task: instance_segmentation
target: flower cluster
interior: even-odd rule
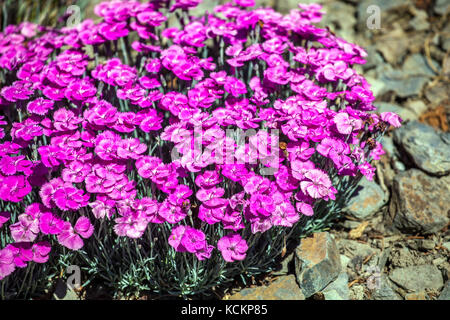
[[[31,261],[42,263],[47,261],[51,246],[59,244],[72,250],[80,250],[94,233],[94,226],[106,219],[113,221],[116,235],[137,239],[142,238],[149,225],[170,225],[171,233],[166,241],[175,251],[192,253],[200,260],[210,259],[216,247],[226,262],[244,260],[251,244],[242,236],[247,227],[254,235],[276,227],[293,228],[302,215],[313,216],[317,203],[335,200],[339,193],[337,182],[344,177],[373,179],[374,169],[370,163],[383,153],[379,138],[390,125],[400,127],[401,119],[393,113],[375,114],[369,83],[351,67],[365,62],[366,51],[315,25],[323,15],[320,5],[301,5],[284,16],[269,8],[251,9],[254,0],[236,0],[216,7],[213,12],[197,18],[187,13],[202,0],[112,1],[96,5],[95,13],[103,19],[99,24],[87,19],[74,28],[49,28],[30,23],[8,27],[0,35],[0,61],[2,85],[0,96],[0,198],[3,202],[26,203],[25,211],[11,221],[9,212],[0,212],[0,228],[8,228],[13,241],[0,251],[0,280]],[[181,27],[167,27],[170,12],[177,13]],[[211,238],[204,228],[216,228],[224,231],[220,239]]]

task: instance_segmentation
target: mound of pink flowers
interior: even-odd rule
[[[378,139],[390,125],[400,126],[401,119],[393,113],[374,114],[374,97],[366,80],[352,69],[352,65],[365,63],[366,51],[315,25],[324,13],[319,5],[303,5],[284,16],[269,8],[252,9],[254,0],[239,0],[215,7],[215,11],[196,18],[188,12],[202,0],[154,0],[146,3],[135,1],[109,1],[96,6],[95,13],[103,19],[99,24],[87,19],[73,28],[56,28],[27,23],[7,27],[0,36],[0,212],[0,228],[7,230],[12,241],[0,250],[0,280],[31,263],[45,263],[55,245],[78,251],[94,238],[96,220],[113,220],[116,236],[140,239],[151,224],[168,224],[172,226],[167,242],[176,252],[189,252],[202,261],[219,252],[228,263],[245,259],[250,245],[241,233],[247,227],[254,234],[263,233],[275,226],[292,228],[303,215],[314,217],[314,206],[321,201],[333,201],[340,191],[336,183],[341,176],[373,178],[375,168],[369,163],[384,153]],[[226,232],[218,241],[208,238],[204,228],[220,227]],[[245,139],[238,139],[235,132],[255,131]],[[180,26],[169,26],[169,15],[176,15]],[[269,168],[273,174],[263,174]]]

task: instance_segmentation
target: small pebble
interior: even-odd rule
[[[435,259],[434,258],[433,263],[436,267],[437,266],[444,264],[447,260],[447,259],[443,257],[440,257]]]
[[[435,242],[433,240],[429,239],[422,239],[420,242],[420,249],[427,251],[429,250],[433,250],[435,247]]]

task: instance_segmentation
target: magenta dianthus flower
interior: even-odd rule
[[[243,94],[247,93],[247,89],[245,83],[242,81],[236,78],[232,77],[227,77],[224,87],[225,91],[231,94],[232,96],[237,97],[241,94]]]
[[[47,100],[43,98],[38,98],[28,103],[27,107],[27,111],[30,113],[40,115],[45,115],[48,111],[52,109],[54,105],[54,101],[50,100]]]
[[[93,233],[94,229],[88,218],[84,217],[80,217],[73,228],[70,222],[65,222],[63,227],[57,238],[59,243],[64,246],[72,250],[77,250],[81,249],[84,245],[83,238],[86,239],[90,237]]]
[[[239,261],[245,259],[247,250],[248,250],[248,246],[245,240],[238,234],[231,234],[223,237],[218,241],[217,246],[218,250],[220,250],[225,261],[230,262]]]
[[[10,247],[6,247],[0,250],[0,280],[2,280],[9,275],[14,272],[16,266],[14,262],[14,257],[13,252]]]
[[[25,215],[19,215],[19,221],[11,225],[10,228],[12,238],[17,242],[33,242],[36,238],[39,232],[39,220],[35,219],[31,219]]]
[[[18,176],[10,176],[2,178],[0,175],[0,198],[4,201],[18,202],[22,201],[25,196],[30,193],[32,189],[30,184],[25,176],[20,175]]]
[[[45,263],[47,262],[49,258],[49,254],[51,250],[51,246],[49,242],[45,241],[43,241],[33,244],[33,245],[31,249],[32,251],[32,261],[36,262],[37,263]]]
[[[64,225],[64,221],[58,217],[54,216],[51,212],[45,212],[40,216],[39,221],[39,225],[40,231],[44,234],[49,234],[56,235],[60,233],[63,229]]]

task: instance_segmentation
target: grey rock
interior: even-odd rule
[[[426,88],[425,93],[425,97],[434,105],[439,105],[443,103],[445,103],[448,105],[447,101],[450,97],[450,83],[446,82],[438,82],[436,85],[430,86]]]
[[[406,166],[400,161],[396,160],[393,163],[393,167],[398,171],[404,171],[406,170]]]
[[[323,295],[324,293],[325,300],[349,300],[349,299],[348,276],[346,272],[342,272],[338,277],[337,279],[332,282],[326,287],[322,290]]]
[[[367,70],[375,67],[385,62],[382,56],[376,51],[376,47],[374,45],[370,45],[365,48],[368,54],[366,58],[366,64],[363,65],[364,70]]]
[[[404,125],[394,132],[394,141],[401,146],[401,147],[419,168],[431,174],[440,176],[450,174],[450,133],[437,132],[433,127],[416,121],[414,121]]]
[[[295,252],[295,270],[297,282],[306,298],[310,297],[315,293],[320,291],[337,278],[341,271],[341,264],[340,255],[335,242],[329,233],[325,232],[321,232],[313,234],[313,237],[303,239]]]
[[[280,277],[269,285],[252,288],[246,288],[235,294],[230,297],[229,300],[304,300],[305,298],[297,284],[294,275],[288,275]]]
[[[413,249],[414,250],[419,250],[419,242],[416,240],[408,240],[407,243],[409,248]]]
[[[426,112],[428,108],[426,104],[421,100],[412,100],[405,103],[405,107],[407,108],[413,112],[418,116],[419,116],[425,112]]]
[[[371,87],[370,88],[373,93],[374,96],[378,96],[385,92],[387,90],[384,82],[377,78],[369,76],[367,76],[366,79],[368,83],[369,83]]]
[[[409,41],[408,38],[402,29],[398,28],[393,30],[379,38],[379,41],[376,42],[376,47],[379,52],[381,52],[385,60],[389,63],[393,65],[400,63],[402,61],[408,50]]]
[[[441,246],[445,247],[449,252],[450,250],[450,241],[448,242],[443,243],[443,245]]]
[[[418,118],[418,116],[407,108],[400,107],[400,106],[395,104],[384,102],[377,102],[373,104],[377,108],[376,112],[378,113],[387,112],[393,112],[397,114],[404,120],[410,120],[410,121],[419,119]]]
[[[360,225],[361,223],[361,221],[349,220],[345,220],[342,224],[343,227],[347,229],[354,229]]]
[[[348,204],[344,210],[353,216],[359,219],[363,220],[368,218],[378,211],[381,207],[387,203],[388,197],[380,186],[374,182],[366,179],[362,179],[356,191],[349,200]]]
[[[450,300],[450,281],[449,279],[446,283],[444,288],[440,294],[438,300]]]
[[[416,10],[415,15],[413,19],[409,21],[409,24],[414,30],[419,31],[424,31],[429,29],[430,25],[428,21],[427,22],[428,17],[427,13],[425,11],[421,10]]]
[[[386,264],[390,254],[391,250],[391,248],[389,247],[384,250],[383,251],[378,260],[378,261],[377,265],[380,270],[383,270]]]
[[[447,258],[443,257],[438,257],[440,258],[437,258],[432,261],[433,265],[438,266],[436,267],[440,267],[442,266],[447,262]]]
[[[364,268],[365,264],[364,263],[366,259],[370,259],[365,263],[372,265],[376,263],[378,259],[380,253],[380,249],[376,248],[372,248],[369,244],[365,244],[354,240],[344,239],[339,239],[337,243],[340,253],[343,254],[349,258],[347,270],[352,278],[360,276],[365,272]]]
[[[323,20],[320,24],[324,26],[329,26],[340,37],[341,37],[347,41],[353,42],[355,34],[354,26],[356,25],[355,10],[356,12],[355,6],[347,4],[337,1],[332,1],[325,4],[323,9],[326,13]],[[333,26],[337,26],[334,29]]]
[[[422,291],[426,289],[436,290],[440,290],[443,286],[444,282],[441,272],[436,266],[432,265],[420,265],[418,266],[412,266],[404,268],[398,268],[393,270],[389,276],[390,280],[406,290],[412,292],[418,292]]]
[[[443,30],[442,31],[443,33],[440,38],[440,42],[441,46],[445,51],[449,51],[450,49],[450,35],[449,37],[450,29],[450,22],[447,22],[447,23]]]
[[[449,51],[450,49],[450,37],[446,38],[445,37],[442,41],[442,47],[445,51]]]
[[[389,212],[391,220],[396,228],[406,233],[416,233],[429,234],[434,233],[442,229],[449,223],[450,201],[450,176],[440,178],[431,177],[419,170],[415,169],[411,169],[400,173],[394,178],[392,194],[392,198],[390,202]]]
[[[349,263],[351,259],[349,258],[345,255],[341,254],[340,257],[341,262],[342,270],[345,270],[347,268],[348,264]]]
[[[419,95],[425,85],[429,80],[427,76],[413,76],[400,70],[392,69],[394,70],[388,70],[380,75],[380,80],[384,82],[385,86],[380,95],[390,91],[393,91],[398,97],[403,98]]]
[[[418,248],[422,250],[427,251],[431,250],[435,248],[435,242],[433,240],[429,239],[422,239],[419,241]]]
[[[443,15],[449,10],[450,6],[450,2],[447,0],[437,0],[434,7],[434,12],[440,15]]]
[[[410,32],[412,33],[408,33],[408,51],[414,54],[415,53],[419,53],[423,52],[424,44],[424,33],[420,32]]]
[[[389,261],[389,265],[391,269],[396,268],[401,268],[413,266],[417,265],[428,264],[430,259],[426,256],[420,253],[416,250],[411,250],[411,247],[408,242],[408,247],[394,248],[393,249],[388,259]],[[399,245],[399,243],[396,244]]]
[[[363,259],[370,255],[375,255],[381,251],[379,249],[373,248],[369,245],[354,240],[344,239],[340,239],[337,241],[337,245],[340,251],[341,252],[354,261],[354,258],[360,257],[362,261]]]
[[[379,284],[379,288],[376,288],[372,294],[372,298],[375,300],[402,300],[401,298],[392,287],[392,285],[388,278],[384,275],[381,275],[381,276]]]
[[[428,64],[427,60],[422,54],[417,53],[407,57],[402,67],[404,73],[409,75],[422,76],[433,77],[436,75],[432,68]],[[433,65],[436,70],[439,70],[439,65],[436,61],[432,61]]]

